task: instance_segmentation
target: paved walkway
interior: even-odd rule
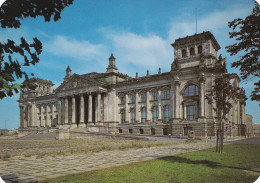
[[[122,165],[143,161],[174,155],[187,152],[195,151],[212,147],[216,144],[213,142],[198,142],[196,143],[191,143],[181,144],[173,146],[168,146],[154,147],[138,149],[132,149],[124,151],[112,151],[95,153],[90,155],[61,156],[57,157],[49,157],[38,159],[16,160],[0,161],[0,176],[7,182],[34,182],[41,181],[45,179],[53,178],[65,175],[78,173],[105,168]]]

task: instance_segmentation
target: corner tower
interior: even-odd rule
[[[211,32],[207,31],[208,32],[202,32],[202,33],[177,39],[172,45],[174,49],[174,61],[172,65],[172,69],[176,68],[185,68],[192,67],[200,65],[205,65],[209,67],[214,67],[219,49],[220,49],[220,46]],[[205,56],[204,59],[200,59],[204,56]]]

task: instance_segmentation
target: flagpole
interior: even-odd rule
[[[196,35],[197,33],[197,8],[195,8],[195,12],[196,24]]]

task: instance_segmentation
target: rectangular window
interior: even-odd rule
[[[125,121],[125,110],[121,110],[121,123],[124,123]]]
[[[169,90],[165,90],[164,92],[163,99],[169,99],[170,98],[170,94]]]
[[[131,108],[131,112],[130,110],[131,116],[131,121],[133,124],[136,120],[135,108]]]
[[[157,92],[152,92],[152,100],[157,100]]]
[[[142,93],[141,96],[141,102],[145,102],[146,100],[146,94]]]
[[[156,106],[155,106],[152,108],[153,116],[152,120],[153,118],[153,122],[157,122],[158,120],[158,107]]]
[[[146,122],[146,108],[144,107],[142,108],[141,109],[141,121],[142,123]]]
[[[169,121],[169,107],[167,104],[164,108],[164,121],[167,122]]]
[[[195,120],[196,114],[196,106],[194,105],[192,106],[187,106],[186,111],[187,109],[187,119],[190,120]]]
[[[135,103],[135,96],[134,95],[130,95],[130,103]]]
[[[121,97],[120,98],[121,104],[125,104],[125,97],[123,96]]]

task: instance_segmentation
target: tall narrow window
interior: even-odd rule
[[[170,91],[168,90],[164,90],[163,95],[163,99],[169,99],[170,95]]]
[[[131,121],[133,124],[136,120],[136,117],[135,108],[131,108],[130,112],[131,114]]]
[[[153,113],[152,118],[153,116],[152,120],[153,122],[157,122],[158,120],[158,106],[153,106],[152,111],[152,115]]]
[[[130,95],[130,103],[135,103],[135,96],[134,95]]]
[[[195,55],[195,51],[193,47],[191,47],[190,50],[190,56],[194,56]]]
[[[195,120],[196,116],[196,106],[195,105],[194,105],[187,106],[187,110],[186,108],[187,112],[187,119],[190,120]]]
[[[125,104],[125,96],[121,96],[123,97],[120,97],[121,104]]]
[[[183,58],[187,56],[186,50],[184,48],[182,51],[182,56]]]
[[[201,54],[202,52],[202,46],[200,46],[202,45],[198,46],[198,54]]]
[[[125,110],[123,109],[120,111],[121,115],[121,123],[124,123],[125,121]]]
[[[141,121],[142,123],[146,122],[146,109],[147,108],[143,107],[141,109]]]
[[[147,94],[143,93],[141,95],[141,102],[145,102],[146,100],[146,95]]]
[[[185,90],[184,94],[185,92],[185,96],[193,96],[198,95],[198,87],[195,85],[189,85]]]
[[[153,91],[152,94],[152,100],[157,100],[157,92]]]
[[[164,108],[164,121],[167,122],[169,121],[169,107],[167,104]]]

